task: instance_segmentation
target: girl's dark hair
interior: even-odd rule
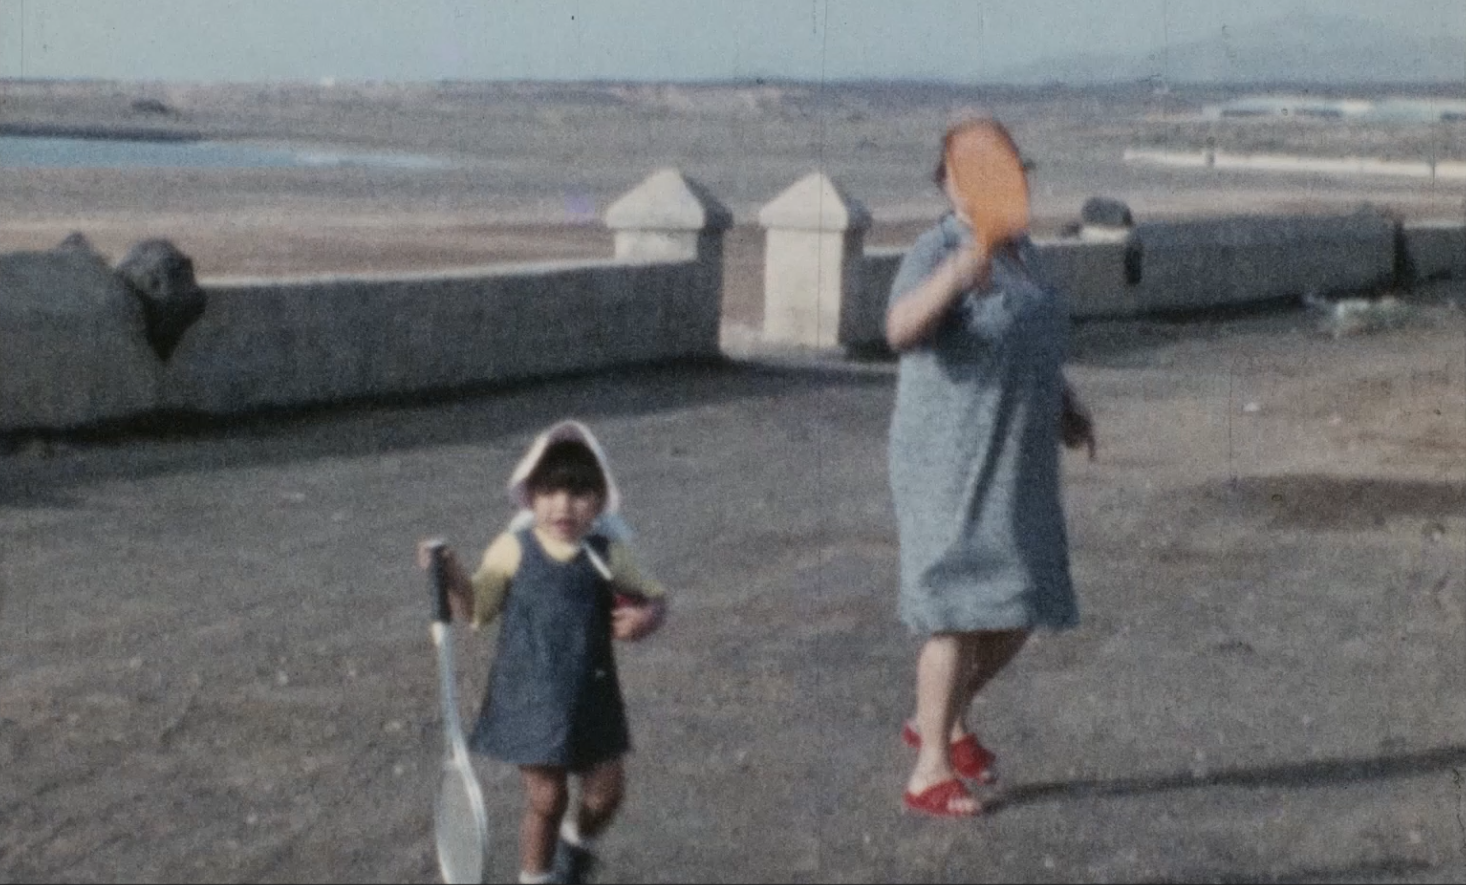
[[[583,442],[576,440],[562,440],[549,444],[528,478],[526,484],[531,494],[565,490],[573,494],[593,493],[605,497],[607,493],[607,482],[598,460],[590,448]]]

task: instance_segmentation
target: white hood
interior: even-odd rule
[[[621,496],[604,451],[588,427],[576,420],[565,420],[554,425],[539,435],[511,474],[508,486],[509,496],[521,510],[511,522],[510,530],[514,531],[533,524],[532,503],[528,489],[528,480],[551,444],[565,440],[574,440],[583,443],[594,455],[606,482],[606,499],[604,508],[596,522],[593,530],[619,541],[630,540],[632,531],[620,514]]]

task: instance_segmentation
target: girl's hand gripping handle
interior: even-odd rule
[[[447,559],[447,545],[443,539],[432,539],[422,543],[420,547],[420,556],[426,560],[424,564],[429,574],[429,578],[433,619],[436,623],[445,624],[451,623],[452,619]]]

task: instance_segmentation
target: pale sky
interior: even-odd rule
[[[1304,4],[1285,0],[210,0],[0,0],[0,77],[197,81],[516,79],[705,80],[764,76],[806,80],[867,78],[1000,79],[1004,68],[1076,53],[1157,53],[1166,46],[1257,23]],[[1466,36],[1466,0],[1314,0],[1312,8],[1365,19],[1414,36]]]

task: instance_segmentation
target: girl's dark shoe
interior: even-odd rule
[[[567,885],[582,885],[588,881],[596,865],[596,860],[592,852],[561,839],[558,841],[551,868],[552,882]]]

